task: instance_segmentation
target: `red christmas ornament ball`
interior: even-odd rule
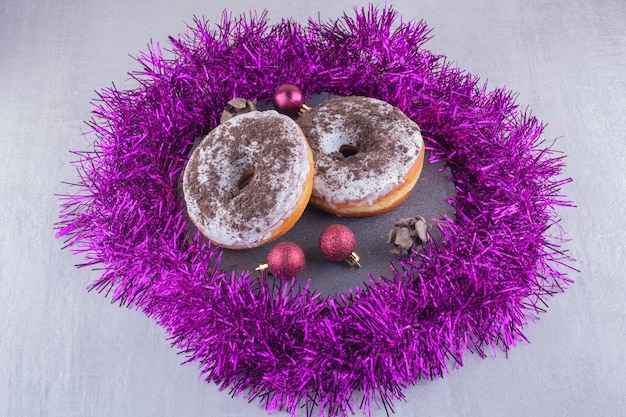
[[[272,99],[275,109],[279,112],[291,116],[296,115],[304,103],[304,94],[300,88],[292,84],[282,84],[275,92]]]
[[[356,246],[356,239],[352,231],[346,226],[339,224],[333,224],[324,229],[320,234],[318,242],[319,249],[323,256],[327,259],[334,262],[343,262],[353,252]]]
[[[271,272],[275,275],[296,276],[304,270],[305,262],[305,256],[303,251],[297,244],[290,242],[281,242],[276,245],[268,252],[267,263]]]

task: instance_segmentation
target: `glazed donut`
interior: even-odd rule
[[[396,108],[386,102],[371,98],[354,96],[331,99],[302,114],[297,121],[308,140],[314,156],[315,170],[311,204],[334,215],[355,217],[380,214],[390,210],[406,199],[416,184],[423,166],[424,150],[423,140],[418,125]]]
[[[301,216],[309,200],[312,189],[313,175],[313,155],[302,132],[293,120],[274,111],[252,111],[228,120],[210,132],[193,152],[186,166],[183,178],[183,191],[189,217],[203,235],[216,244],[229,249],[245,249],[259,246],[275,239],[290,229]]]

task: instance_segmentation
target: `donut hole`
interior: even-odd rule
[[[239,189],[240,190],[244,189],[250,182],[252,179],[254,175],[254,170],[253,170],[248,169],[244,170],[239,179],[237,182],[237,185]]]
[[[358,147],[353,145],[348,144],[340,145],[339,152],[342,154],[344,158],[347,158],[351,156],[356,155],[359,151]]]

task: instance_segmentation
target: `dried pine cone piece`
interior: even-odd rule
[[[256,101],[251,101],[244,98],[234,98],[228,102],[220,118],[220,123],[223,123],[228,120],[235,116],[257,110],[256,107]]]
[[[401,257],[408,256],[412,248],[418,252],[421,250],[423,244],[431,240],[428,230],[429,226],[426,221],[422,216],[415,216],[417,217],[401,219],[395,222],[388,235],[387,243],[395,246],[390,250],[393,255]]]

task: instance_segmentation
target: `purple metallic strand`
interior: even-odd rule
[[[559,189],[570,180],[562,177],[564,161],[541,136],[545,126],[527,111],[519,111],[514,94],[503,89],[491,91],[476,78],[423,48],[431,33],[424,22],[397,22],[396,11],[371,7],[326,23],[311,20],[305,27],[287,19],[270,27],[265,14],[236,18],[226,14],[215,28],[198,17],[185,33],[170,38],[170,51],[154,44],[137,58],[141,70],[131,73],[138,87],[125,91],[113,86],[98,93],[88,134],[96,138],[93,151],[75,152],[79,180],[63,198],[57,234],[72,251],[85,257],[81,266],[102,268],[101,276],[90,286],[120,304],[141,309],[169,332],[173,345],[199,366],[204,378],[235,395],[243,393],[268,410],[285,410],[294,415],[302,407],[308,415],[346,416],[375,405],[392,413],[394,401],[404,398],[403,389],[419,380],[439,378],[460,365],[468,351],[484,357],[497,346],[505,350],[526,339],[522,330],[547,308],[546,298],[562,291],[571,281],[566,274],[571,260],[561,247],[557,206],[572,206]],[[286,82],[300,85],[307,96],[324,92],[340,95],[367,95],[395,104],[420,125],[434,161],[446,161],[457,192],[451,202],[457,215],[438,222],[443,240],[391,267],[389,277],[375,277],[363,288],[325,298],[292,280],[220,270],[220,249],[190,233],[179,188],[180,176],[195,138],[216,127],[222,108],[232,98],[268,99],[277,86]],[[363,402],[354,405],[354,392],[363,391]]]

